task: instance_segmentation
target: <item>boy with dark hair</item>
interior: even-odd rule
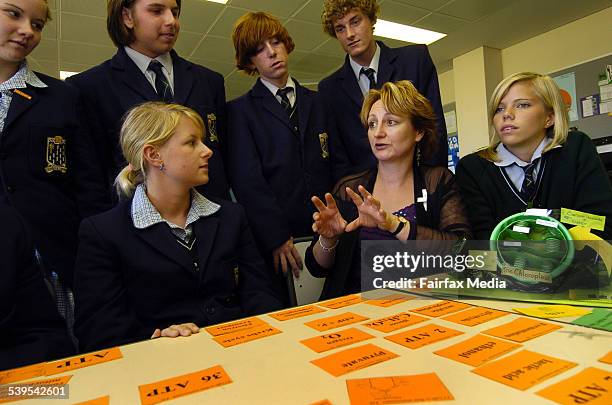
[[[421,94],[425,96],[431,103],[437,116],[438,149],[431,159],[422,163],[447,167],[447,135],[440,98],[436,69],[425,45],[411,45],[398,48],[389,48],[383,42],[374,40],[374,28],[380,9],[375,0],[325,0],[322,15],[323,30],[332,37],[337,39],[346,53],[345,63],[342,67],[319,83],[319,91],[326,105],[327,110],[334,119],[337,131],[348,156],[350,167],[346,170],[353,173],[377,165],[367,138],[367,132],[360,121],[359,114],[365,94],[372,88],[379,88],[386,82],[404,80],[410,80]]]
[[[229,190],[222,157],[225,131],[225,97],[224,80],[221,75],[202,66],[194,64],[180,57],[173,49],[180,30],[181,0],[108,0],[107,30],[110,37],[118,48],[114,57],[91,69],[66,80],[81,90],[87,115],[106,173],[110,192],[115,177],[124,165],[124,159],[119,148],[119,130],[123,115],[132,107],[147,101],[161,101],[177,103],[192,108],[200,114],[207,126],[205,144],[214,152],[210,162],[211,182],[200,188],[205,195],[229,198]]]
[[[295,237],[312,235],[312,216],[314,209],[309,199],[314,195],[322,196],[332,188],[332,161],[335,151],[333,134],[328,131],[322,104],[316,93],[303,87],[288,72],[288,55],[294,48],[293,40],[277,18],[262,12],[251,12],[241,17],[235,25],[232,37],[236,53],[236,66],[249,75],[260,75],[250,92],[228,103],[229,162],[228,167],[232,187],[238,200],[245,206],[248,218],[260,250],[268,265],[285,273],[292,270],[296,273],[302,268],[302,261],[292,241]],[[285,290],[283,279],[279,276],[277,287]]]

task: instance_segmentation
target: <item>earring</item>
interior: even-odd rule
[[[421,143],[417,142],[416,149],[416,164],[418,168],[420,166],[421,154],[420,148],[420,144]]]
[[[163,172],[164,170],[165,172],[165,166],[163,162],[162,162],[160,166],[159,165],[159,170]]]

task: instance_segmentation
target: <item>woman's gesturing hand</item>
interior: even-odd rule
[[[314,222],[312,226],[312,230],[328,240],[335,240],[344,232],[348,222],[343,218],[338,209],[334,199],[330,193],[325,193],[325,203],[315,195],[311,200],[318,211],[313,214],[313,218]]]
[[[346,191],[349,196],[358,209],[358,217],[346,226],[346,232],[350,232],[361,227],[379,228],[384,230],[388,230],[392,227],[393,216],[388,214],[381,206],[380,202],[361,185],[358,188],[359,194],[356,193],[351,189],[347,187]]]

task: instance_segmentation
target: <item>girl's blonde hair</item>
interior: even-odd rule
[[[559,88],[553,79],[549,76],[531,72],[520,72],[507,77],[500,82],[495,89],[490,100],[488,110],[491,133],[490,142],[488,147],[479,151],[478,155],[490,161],[498,161],[496,150],[501,141],[500,137],[495,130],[493,123],[493,118],[500,103],[503,98],[507,93],[512,85],[521,82],[528,84],[543,103],[547,110],[554,113],[554,123],[551,127],[547,128],[546,136],[553,139],[542,152],[544,153],[555,147],[564,143],[567,137],[569,126],[568,110],[562,98]]]
[[[198,113],[187,107],[176,104],[168,104],[161,102],[147,102],[133,108],[126,113],[120,133],[120,143],[123,155],[128,164],[117,176],[115,180],[115,187],[120,197],[131,197],[137,185],[144,182],[146,178],[147,170],[143,153],[146,145],[160,147],[166,143],[174,133],[182,117],[190,119],[202,132],[204,138],[205,128],[203,120]]]

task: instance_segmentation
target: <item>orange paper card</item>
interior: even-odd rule
[[[233,322],[207,327],[204,329],[213,336],[218,336],[226,334],[245,330],[257,326],[264,326],[269,325],[258,317],[252,317],[243,319]]]
[[[475,326],[503,316],[509,315],[510,313],[493,309],[479,307],[475,307],[452,315],[447,316],[442,319],[455,323],[467,326]]]
[[[45,375],[48,376],[57,374],[94,365],[122,358],[122,354],[119,348],[117,347],[85,354],[62,360],[47,363],[45,366]]]
[[[310,306],[306,306],[295,308],[290,309],[268,315],[279,321],[284,321],[293,319],[314,314],[324,312],[327,310],[315,306],[310,304]]]
[[[598,360],[601,362],[608,363],[608,364],[612,364],[612,352],[611,350],[608,354]],[[1,380],[0,382],[2,382]]]
[[[548,356],[538,353],[524,350],[517,353],[489,363],[478,368],[472,370],[474,373],[517,389],[522,390],[528,389],[542,381],[552,377],[576,366],[576,363],[571,362]]]
[[[53,377],[55,378],[27,382],[26,384],[31,386],[42,385],[63,385],[68,384],[72,376],[71,374],[66,376],[58,377]],[[22,395],[20,396],[6,396],[6,394],[2,388],[6,388],[8,390],[5,386],[0,389],[0,403],[6,403],[24,400],[30,398],[30,399],[41,398],[45,397],[29,396]]]
[[[350,328],[348,329],[307,339],[299,341],[301,343],[318,353],[360,342],[375,337],[356,328]]]
[[[388,307],[405,302],[409,300],[414,299],[414,297],[408,296],[404,294],[391,294],[382,297],[365,301],[365,303],[381,307]]]
[[[0,384],[6,384],[24,380],[37,377],[44,376],[45,367],[45,363],[39,363],[32,365],[23,367],[4,371],[0,372]]]
[[[395,343],[402,345],[411,349],[415,349],[463,334],[463,332],[433,324],[431,324],[418,328],[409,330],[395,335],[385,336],[385,338]]]
[[[406,376],[382,377],[346,380],[351,405],[378,405],[399,403],[420,402],[424,402],[442,400],[451,400],[455,399],[435,373]]]
[[[105,396],[103,397],[102,397],[87,401],[73,404],[74,405],[109,405],[110,401],[110,397],[109,396]]]
[[[369,319],[370,318],[359,315],[352,313],[349,312],[341,314],[335,316],[323,318],[311,321],[305,323],[305,325],[319,331],[324,331],[338,327],[351,324]]]
[[[398,357],[398,355],[387,350],[371,344],[366,345],[344,350],[336,353],[310,362],[321,368],[330,374],[336,377],[354,371]]]
[[[510,340],[521,343],[546,334],[561,328],[561,326],[534,319],[526,318],[518,318],[508,323],[483,331],[482,333]]]
[[[281,333],[281,331],[267,324],[266,325],[255,327],[245,330],[214,337],[213,340],[225,347],[230,347],[251,341],[263,338]]]
[[[466,308],[470,307],[471,305],[463,303],[450,301],[442,301],[435,304],[430,305],[410,310],[410,311],[419,313],[419,314],[428,316],[433,317],[437,317],[445,315],[459,311]]]
[[[429,319],[424,317],[406,312],[402,312],[388,317],[382,318],[363,324],[363,325],[378,331],[386,333],[390,332],[406,327],[425,321]]]
[[[138,386],[142,405],[149,405],[158,403],[215,387],[231,383],[232,381],[230,377],[220,365],[211,368],[192,373],[179,376],[149,384]]]
[[[489,336],[477,335],[455,345],[433,352],[439,355],[471,366],[479,366],[491,360],[509,352],[521,346],[521,345],[494,338]]]
[[[536,392],[536,394],[563,405],[568,404],[608,405],[612,403],[612,372],[606,371],[596,368],[590,367],[569,378],[548,387],[540,391]]]
[[[330,309],[336,309],[341,308],[352,305],[362,302],[362,298],[359,295],[353,294],[351,295],[345,296],[331,300],[324,301],[317,304]]]

